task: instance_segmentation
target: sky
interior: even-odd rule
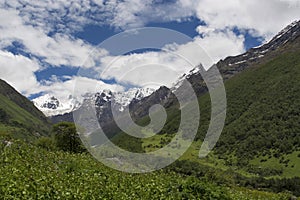
[[[178,76],[194,68],[173,55],[188,55],[189,59],[204,64],[203,58],[195,53],[194,45],[200,46],[214,63],[229,56],[240,54],[251,48],[262,44],[268,41],[287,25],[296,20],[300,20],[300,0],[229,0],[225,1],[221,0],[69,0],[45,0],[41,1],[21,0],[0,0],[0,78],[6,81],[27,97],[32,99],[44,94],[50,94],[62,98],[67,98],[73,92],[77,82],[84,82],[82,91],[109,89],[115,91],[122,91],[132,87],[146,87],[145,80],[157,86],[161,84],[170,86],[177,80]],[[192,39],[184,43],[168,44],[160,49],[139,49],[120,55],[114,55],[109,49],[105,49],[101,44],[117,34],[143,27],[157,27],[170,29],[186,35]],[[82,73],[77,73],[84,69],[96,69],[95,72],[100,72],[94,77],[86,76]],[[125,41],[119,41],[117,45],[124,45]]]

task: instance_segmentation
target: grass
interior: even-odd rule
[[[219,186],[203,180],[170,172],[160,171],[144,174],[128,174],[116,171],[106,167],[94,159],[88,154],[74,154],[58,151],[48,151],[23,142],[14,140],[12,146],[4,148],[0,146],[1,151],[0,168],[0,199],[223,199],[276,199],[288,199],[292,196],[288,194],[278,194],[237,187],[229,187]]]
[[[300,157],[297,156],[300,154],[300,151],[296,151],[290,154],[282,156],[284,157],[278,158],[273,157],[269,158],[268,156],[261,156],[254,158],[256,159],[251,160],[250,164],[252,164],[256,166],[260,166],[264,168],[282,169],[283,171],[281,177],[289,178],[294,177],[300,177]],[[286,164],[284,163],[280,163],[281,158],[283,161],[288,160],[290,161]]]
[[[49,125],[45,122],[38,118],[34,116],[30,113],[22,108],[6,97],[1,94],[0,95],[0,108],[6,112],[8,116],[8,122],[4,123],[2,122],[0,126],[0,131],[3,133],[7,133],[14,137],[21,138],[19,137],[28,138],[33,137],[33,131],[42,135],[46,135],[49,130]],[[21,133],[23,130],[23,134]]]

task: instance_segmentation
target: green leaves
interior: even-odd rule
[[[67,122],[62,122],[53,126],[52,132],[54,136],[55,142],[58,149],[61,150],[74,153],[80,153],[84,151],[84,149],[78,134],[77,133],[76,129],[75,124]]]
[[[161,171],[148,174],[128,174],[116,171],[106,167],[92,158],[89,154],[71,154],[67,152],[60,151],[56,152],[37,147],[20,141],[14,141],[13,145],[5,152],[7,161],[1,159],[0,164],[0,199],[119,199],[181,199],[185,197],[193,197],[199,199],[210,199],[216,196],[215,191],[225,192],[223,188],[215,186],[211,184],[203,183],[197,179],[187,179],[175,173],[168,173]]]

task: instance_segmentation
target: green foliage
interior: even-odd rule
[[[123,149],[128,151],[133,152],[139,153],[144,152],[144,149],[142,147],[142,142],[139,138],[133,137],[125,133],[119,133],[110,140],[119,147]]]
[[[184,177],[176,173],[170,172],[159,171],[147,174],[129,174],[116,171],[106,167],[92,158],[89,154],[72,154],[62,151],[50,151],[19,141],[13,141],[12,147],[6,148],[0,143],[1,154],[0,165],[0,199],[119,199],[219,199],[230,199],[227,188],[221,187],[198,179],[194,177]]]
[[[57,148],[56,145],[55,140],[53,138],[49,137],[40,137],[42,138],[38,138],[35,142],[35,143],[37,146],[45,149],[51,151],[55,150]]]
[[[0,79],[0,90],[1,98],[4,97],[15,104],[14,105],[21,108],[32,115],[33,116],[37,119],[41,121],[46,124],[48,124],[47,119],[43,114],[42,112],[37,109],[31,101],[30,101],[25,97],[19,93],[12,87],[4,81]],[[1,101],[0,104],[1,106]]]
[[[0,108],[0,123],[7,123],[8,119],[8,115],[4,109]]]
[[[291,52],[283,53],[277,57],[273,57],[263,64],[259,64],[247,69],[241,73],[226,81],[225,85],[227,96],[227,115],[224,129],[215,149],[214,154],[228,166],[234,166],[239,169],[264,176],[272,176],[286,174],[285,168],[292,166],[299,169],[299,157],[293,157],[293,160],[281,159],[284,156],[288,156],[300,150],[300,83],[299,79],[300,75],[300,50],[296,50]],[[209,93],[199,97],[199,102],[201,113],[200,126],[195,140],[202,141],[205,137],[210,119],[211,103]],[[164,133],[173,133],[173,128],[179,125],[169,120],[164,128]],[[274,158],[280,165],[261,166],[265,163]],[[259,156],[262,162],[256,163],[256,166],[251,166],[251,161]],[[193,155],[198,156],[197,151]],[[175,118],[180,116],[174,116]]]
[[[234,152],[239,159],[251,159],[260,154],[278,156],[291,153],[300,147],[300,124],[298,122],[300,118],[300,83],[296,77],[300,78],[300,61],[299,52],[284,54],[257,68],[250,69],[226,82],[226,86],[228,101],[228,111],[226,125],[222,134],[218,147],[217,152],[224,155],[230,152]]]
[[[60,122],[62,123],[55,124],[52,129],[52,133],[54,136],[56,147],[61,150],[74,153],[80,153],[84,151],[84,148],[82,144],[78,134],[77,135],[76,127],[74,123],[66,122]]]
[[[40,118],[25,110],[9,99],[0,93],[0,125],[3,131],[9,134],[13,137],[18,138],[28,139],[32,140],[40,135],[48,135],[50,128],[49,123]]]
[[[243,176],[231,168],[225,171],[220,169],[216,169],[200,164],[201,163],[185,160],[177,161],[165,169],[167,172],[171,171],[188,176],[192,176],[204,181],[211,181],[218,184],[222,185],[226,185],[229,187],[234,187],[237,185],[245,187],[251,189],[257,189],[276,192],[276,193],[283,192],[292,193],[297,196],[300,196],[300,178],[296,177],[292,178],[269,178],[267,179],[262,176],[271,173],[280,173],[280,172],[264,169],[255,171],[255,173],[266,173],[264,174],[259,174],[260,176],[253,177],[249,177]],[[255,170],[253,167],[252,170]]]

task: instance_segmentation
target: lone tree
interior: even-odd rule
[[[85,150],[80,139],[78,134],[77,133],[74,123],[66,122],[61,122],[59,123],[54,125],[52,129],[52,132],[54,135],[55,142],[58,149],[69,152],[74,153],[80,153],[84,151]]]

